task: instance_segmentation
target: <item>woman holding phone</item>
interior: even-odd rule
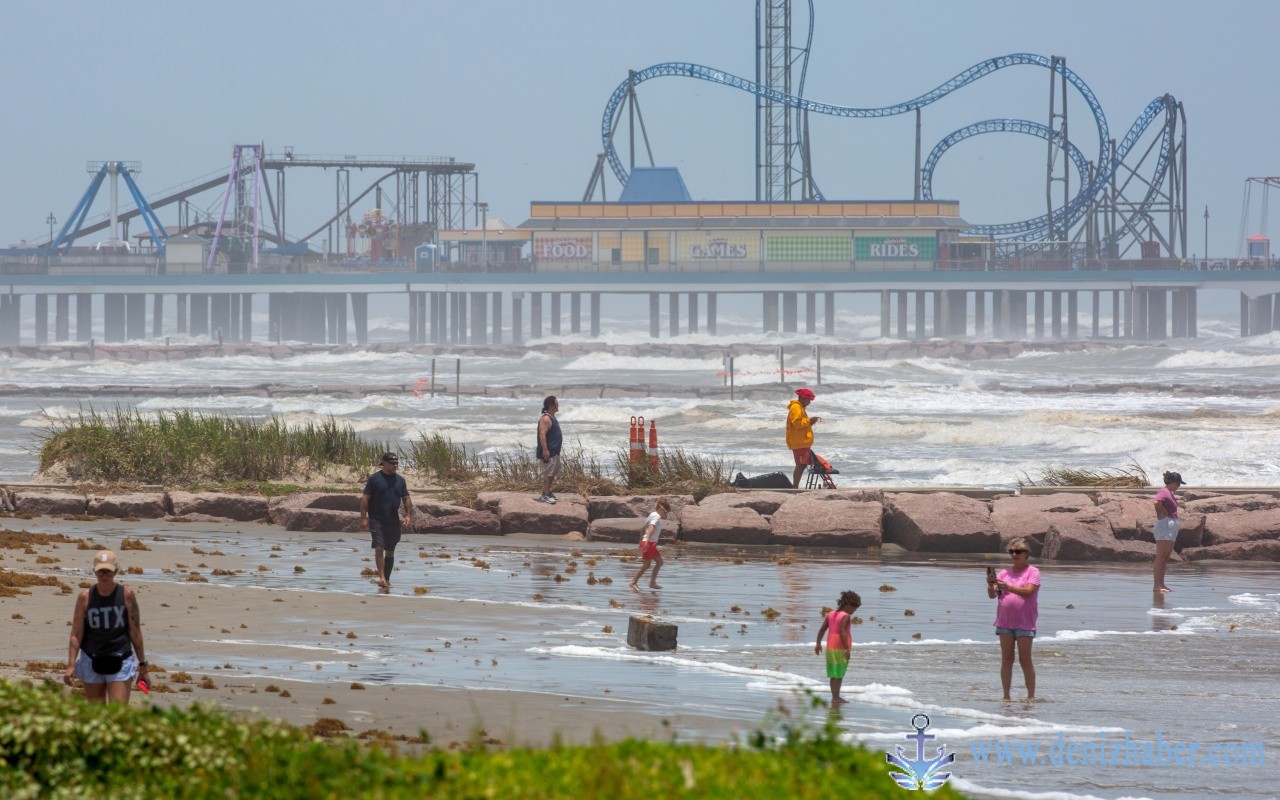
[[[134,591],[115,582],[118,566],[115,554],[107,550],[96,552],[93,565],[97,585],[79,592],[72,619],[67,665],[63,681],[70,687],[76,677],[84,683],[85,698],[92,703],[114,702],[128,703],[133,681],[137,679],[141,690],[146,692],[145,682],[148,676],[148,663],[145,658],[138,603]]]
[[[1004,699],[1009,701],[1015,652],[1023,673],[1028,700],[1034,700],[1036,679],[1032,658],[1032,644],[1035,636],[1038,613],[1038,591],[1040,587],[1040,574],[1037,568],[1029,564],[1029,549],[1025,539],[1019,538],[1009,543],[1008,550],[1012,564],[996,573],[993,567],[987,567],[987,588],[989,597],[998,601],[995,625],[1001,646],[1001,679]]]

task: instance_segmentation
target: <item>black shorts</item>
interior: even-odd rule
[[[381,519],[370,516],[369,521],[369,528],[372,540],[372,547],[388,550],[394,550],[401,538],[401,520],[397,515],[387,519]]]

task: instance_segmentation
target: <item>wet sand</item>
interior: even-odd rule
[[[333,672],[350,671],[332,655],[314,666],[294,665],[306,678],[262,677],[219,659],[228,650],[223,637],[261,642],[259,646],[233,648],[235,662],[261,654],[264,667],[282,654],[269,643],[307,632],[334,637],[336,652],[398,626],[410,626],[425,641],[433,639],[432,618],[452,619],[450,613],[417,614],[405,604],[412,586],[396,586],[391,595],[380,595],[370,583],[367,596],[325,597],[315,591],[325,578],[308,576],[305,559],[290,558],[279,568],[271,541],[294,538],[275,527],[259,526],[245,535],[226,527],[224,541],[261,537],[263,553],[260,558],[143,535],[138,538],[149,550],[119,550],[121,581],[136,590],[143,619],[145,649],[153,670],[151,695],[133,692],[133,705],[183,706],[198,702],[306,726],[322,718],[342,720],[353,736],[370,730],[413,739],[425,730],[432,745],[449,747],[477,740],[490,744],[543,745],[630,737],[664,739],[690,728],[727,738],[740,726],[711,716],[685,713],[657,715],[636,709],[633,702],[599,693],[572,694],[379,682],[362,676],[335,678]],[[0,614],[7,620],[5,656],[0,661],[0,676],[61,679],[75,594],[52,586],[34,586],[28,595],[0,598]],[[36,555],[17,549],[0,549],[0,567],[13,571],[55,576],[77,592],[89,579],[92,553],[73,543],[35,545]],[[260,564],[287,575],[300,589],[234,587],[188,581],[182,576],[196,574],[217,582],[217,570],[255,572]],[[25,524],[25,531],[54,530],[116,549],[129,529],[127,523],[110,532],[84,530],[93,525],[51,521]],[[480,630],[502,626],[505,616],[499,606],[467,603],[467,623]],[[297,630],[298,619],[320,620],[327,604],[344,622],[316,631]],[[351,560],[353,569],[370,567],[365,550]],[[127,566],[143,569],[140,575],[123,574]],[[402,558],[417,548],[401,545]]]

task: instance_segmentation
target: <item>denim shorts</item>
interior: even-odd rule
[[[82,650],[79,654],[75,663],[74,676],[80,679],[84,684],[103,684],[115,682],[131,682],[137,674],[138,666],[136,654],[131,654],[125,658],[119,673],[103,675],[93,670],[91,657]]]
[[[1030,638],[1034,638],[1036,634],[1035,629],[1016,629],[1001,627],[996,627],[995,631],[997,635],[1011,635],[1016,638],[1023,637]]]
[[[1166,517],[1161,519],[1156,520],[1153,527],[1153,536],[1156,541],[1176,541],[1178,532],[1178,519],[1173,517]]]

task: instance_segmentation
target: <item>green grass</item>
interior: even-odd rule
[[[459,751],[432,750],[410,755],[352,741],[322,741],[299,728],[261,721],[245,721],[208,708],[159,710],[131,706],[90,706],[51,683],[40,687],[9,680],[0,683],[0,796],[14,799],[104,797],[123,800],[160,797],[185,800],[240,797],[270,800],[305,798],[605,798],[620,800],[664,798],[794,798],[801,800],[840,797],[875,799],[907,796],[890,781],[883,753],[850,747],[837,741],[834,726],[811,732],[793,728],[754,734],[746,744],[717,746],[633,740],[540,749],[487,750],[478,744]],[[947,800],[962,796],[946,787],[927,796]]]
[[[370,470],[391,444],[360,439],[352,427],[332,419],[290,426],[277,416],[264,419],[201,414],[184,410],[150,416],[117,407],[114,411],[80,410],[78,414],[56,419],[40,450],[40,470],[62,465],[72,481],[103,483],[156,483],[170,486],[197,483],[278,482],[300,472],[311,472],[330,465],[352,470]]]
[[[1151,486],[1149,478],[1141,466],[1134,463],[1124,468],[1090,470],[1084,469],[1075,469],[1051,466],[1044,468],[1039,481],[1033,480],[1028,476],[1019,481],[1019,486],[1054,486],[1116,488],[1147,488]]]

